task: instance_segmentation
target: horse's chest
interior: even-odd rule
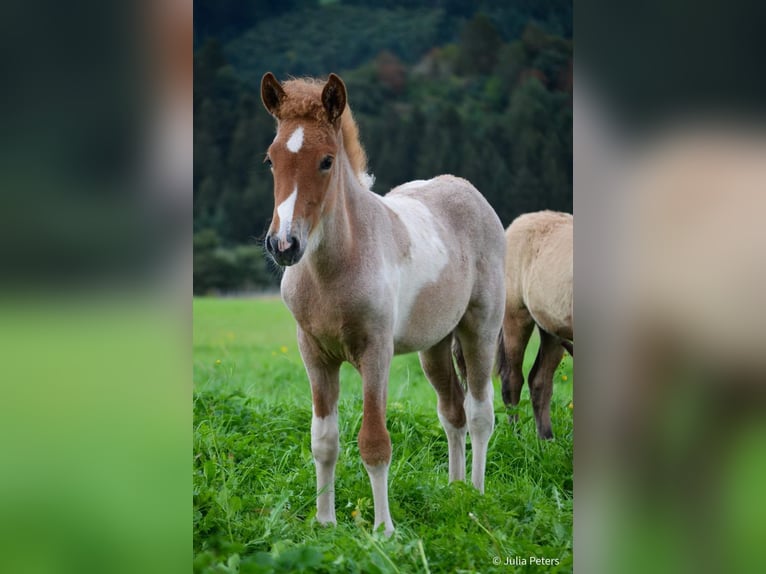
[[[359,346],[369,339],[372,331],[385,330],[385,322],[379,320],[374,297],[370,297],[351,282],[337,284],[330,286],[320,284],[308,277],[289,278],[285,276],[282,286],[283,299],[293,315],[301,330],[309,334],[334,354],[356,354]]]

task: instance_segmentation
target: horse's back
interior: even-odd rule
[[[415,180],[401,185],[393,189],[383,199],[395,201],[399,198],[411,198],[424,204],[442,224],[449,226],[444,230],[454,235],[477,240],[495,240],[503,236],[504,230],[497,214],[484,197],[471,183],[464,179],[453,175],[441,175],[428,180]]]
[[[509,227],[506,233],[506,283],[508,306],[512,308],[526,308],[538,324],[547,331],[566,338],[572,339],[572,290],[573,268],[573,218],[571,214],[549,211],[543,211],[520,215]]]
[[[422,205],[429,213],[434,225],[444,242],[452,260],[461,259],[463,266],[467,263],[498,265],[502,268],[504,257],[504,230],[497,214],[481,193],[469,182],[462,178],[450,175],[441,175],[428,180],[415,180],[396,187],[384,197],[384,201],[399,215],[406,218],[411,210],[411,201],[415,201]]]

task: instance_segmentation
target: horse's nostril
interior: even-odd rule
[[[271,235],[266,236],[265,246],[267,251],[268,252],[272,254],[276,252],[276,242],[275,238]]]
[[[290,238],[291,242],[291,247],[290,249],[296,252],[300,252],[300,243],[298,237],[293,236]]]

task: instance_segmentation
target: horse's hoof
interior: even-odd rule
[[[390,538],[395,531],[393,524],[380,523],[376,528],[373,528],[373,534],[378,533],[382,533],[385,537]]]

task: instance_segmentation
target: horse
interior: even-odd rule
[[[292,79],[280,84],[270,71],[261,78],[261,100],[277,122],[276,135],[264,159],[273,173],[275,206],[264,249],[284,271],[281,282],[281,297],[296,320],[298,345],[312,390],[311,450],[316,469],[316,522],[335,526],[334,475],[339,449],[338,411],[339,369],[343,361],[352,364],[362,377],[363,416],[358,438],[359,453],[370,480],[374,505],[374,531],[382,525],[386,536],[394,531],[388,500],[388,474],[392,449],[386,425],[386,404],[390,364],[394,355],[418,351],[423,371],[437,393],[437,413],[448,440],[449,481],[465,480],[465,434],[470,432],[473,454],[471,479],[474,487],[483,493],[487,448],[494,426],[492,373],[497,336],[502,323],[504,294],[503,265],[504,259],[503,226],[494,210],[476,188],[464,179],[449,175],[404,183],[382,197],[371,191],[372,179],[367,173],[367,161],[341,78],[331,73],[327,80]],[[465,390],[453,362],[453,338],[464,354],[466,375]]]
[[[553,439],[550,417],[550,405],[554,373],[562,358],[565,348],[573,357],[573,316],[572,291],[573,269],[573,218],[571,214],[549,211],[522,214],[514,220],[506,231],[506,251],[505,274],[506,298],[504,318],[498,344],[497,367],[502,383],[502,397],[507,408],[518,406],[524,379],[522,368],[526,347],[536,324],[540,334],[540,344],[537,356],[529,375],[529,385],[538,436],[543,439]],[[518,416],[515,412],[509,417],[511,423],[516,424]]]

